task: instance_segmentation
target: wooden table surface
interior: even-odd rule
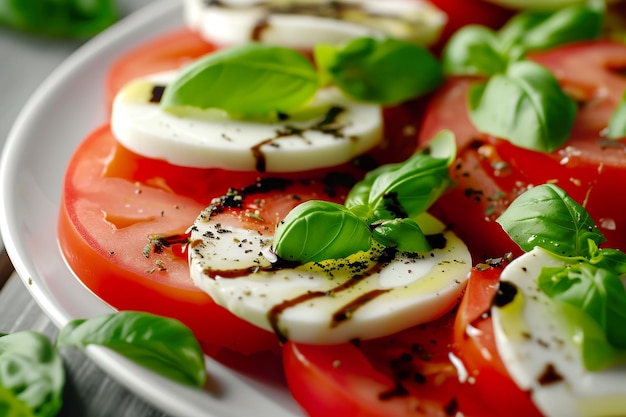
[[[82,41],[42,38],[12,31],[4,28],[0,28],[0,91],[0,144],[4,143],[13,122],[26,101],[48,74],[82,44]],[[63,397],[64,405],[58,417],[166,417],[164,413],[149,404],[108,376],[80,351],[69,349],[62,351],[67,373],[67,381]],[[4,247],[0,242],[0,332],[9,333],[28,329],[38,331],[45,334],[54,340],[58,330],[36,303],[21,280],[13,271],[9,260],[4,252]],[[125,16],[150,3],[152,0],[118,0],[117,3]]]

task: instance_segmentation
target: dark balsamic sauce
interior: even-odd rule
[[[290,125],[286,125],[283,129],[277,130],[274,137],[268,138],[251,147],[251,151],[255,162],[255,169],[259,172],[266,172],[266,158],[262,148],[266,146],[280,147],[278,141],[282,138],[294,136],[298,137],[308,142],[303,133],[309,131],[315,131],[331,135],[339,139],[345,137],[343,134],[344,125],[337,123],[338,116],[346,110],[338,106],[331,106],[322,119],[322,120],[307,127],[298,127]],[[283,121],[288,119],[288,115],[279,112],[279,118]]]
[[[497,292],[493,300],[493,305],[497,307],[503,307],[512,302],[514,299],[518,291],[517,287],[513,283],[506,281],[501,281],[498,288]]]
[[[159,104],[161,101],[166,87],[162,85],[154,85],[151,92],[151,98],[150,96],[149,102],[155,104]]]
[[[341,284],[327,291],[316,291],[303,294],[293,299],[287,300],[280,304],[274,306],[268,313],[268,319],[274,331],[281,343],[285,343],[288,339],[282,332],[279,327],[279,323],[280,317],[285,310],[316,298],[331,296],[354,287],[365,278],[381,270],[384,265],[388,260],[384,257],[368,270],[360,274],[356,274]],[[353,313],[368,302],[390,290],[373,290],[352,301],[338,310],[334,313],[330,325],[331,328],[336,327],[350,318]]]

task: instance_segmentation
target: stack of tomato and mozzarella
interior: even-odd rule
[[[626,200],[618,196],[626,165],[625,142],[614,135],[626,85],[626,36],[612,19],[625,11],[619,2],[605,6],[580,2],[520,2],[527,7],[552,7],[513,21],[515,2],[418,0],[318,2],[188,1],[184,4],[187,28],[163,36],[121,57],[109,71],[107,90],[112,119],[84,140],[68,165],[59,223],[59,243],[70,268],[93,292],[118,310],[143,310],[181,320],[194,331],[206,354],[240,367],[272,366],[285,374],[287,386],[308,415],[489,416],[609,416],[626,411],[623,348],[608,344],[616,361],[590,370],[572,326],[535,284],[544,267],[569,265],[562,252],[533,247],[533,235],[522,244],[510,236],[516,222],[530,221],[522,216],[506,223],[507,207],[534,188],[584,210],[596,223],[582,222],[602,247],[626,251]],[[421,65],[443,70],[416,87],[416,97],[395,99],[383,92],[370,101],[351,89],[350,76],[359,77],[358,71],[315,87],[304,104],[299,104],[310,82],[298,86],[276,85],[263,93],[263,76],[253,77],[235,56],[250,43],[295,48],[303,60],[315,60],[317,45],[343,45],[363,39],[399,38],[424,50]],[[450,174],[431,188],[444,187],[423,212],[407,210],[394,187],[375,195],[389,172],[402,172],[412,158]],[[329,239],[323,236],[319,255],[295,251],[291,232],[314,245],[320,229],[334,232],[350,246],[365,234],[365,246],[325,256]],[[193,86],[176,96],[203,68],[188,70],[207,56],[227,52],[227,65],[212,73],[208,92]],[[481,104],[511,83],[520,86],[509,94],[526,93],[515,104],[487,114]],[[603,284],[597,283],[588,293],[587,304],[603,305],[605,322],[625,315],[600,296]],[[515,138],[535,129],[535,143],[564,136],[542,149],[507,137],[509,125],[516,125]],[[425,246],[408,246],[394,232],[418,229]],[[336,208],[338,216],[302,222],[320,200],[320,211]],[[385,201],[365,217],[375,220],[362,227],[358,214],[375,198]],[[560,91],[547,98],[525,88],[540,78],[540,85]],[[558,26],[580,18],[591,23],[575,23],[576,36]],[[274,57],[280,72],[292,58]],[[278,97],[281,108],[258,109]],[[519,108],[526,106],[539,108],[532,118]],[[243,97],[254,106],[250,112],[241,102]],[[405,216],[385,218],[394,209]],[[346,238],[345,223],[355,224]],[[555,39],[534,39],[547,32]],[[380,74],[393,78],[393,68]],[[548,19],[561,9],[560,19]],[[511,38],[525,32],[523,41]]]

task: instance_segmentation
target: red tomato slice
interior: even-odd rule
[[[503,378],[490,378],[489,374],[481,375],[481,386],[476,385],[475,373],[467,374],[465,366],[460,363],[458,354],[463,350],[454,345],[452,325],[456,315],[452,312],[433,322],[412,328],[391,336],[375,340],[331,346],[313,346],[288,342],[283,350],[284,366],[289,387],[294,397],[311,417],[335,415],[381,417],[398,416],[416,416],[439,417],[461,415],[468,417],[493,417],[501,415],[516,417],[535,416],[534,407],[527,396],[521,394],[510,378],[505,384],[496,386]],[[481,398],[479,389],[492,386],[493,395]],[[509,398],[517,400],[516,395],[522,399],[519,409],[512,407]]]
[[[477,394],[477,401],[483,401],[488,402],[497,415],[538,417],[542,415],[531,400],[529,393],[519,389],[510,377],[497,351],[489,309],[497,291],[501,268],[483,265],[480,269],[473,269],[463,298],[460,304],[454,326],[454,340],[455,352],[464,365],[472,380],[472,384]],[[507,399],[504,401],[494,401],[494,399]]]
[[[626,251],[626,199],[614,199],[615,191],[620,189],[620,181],[626,174],[626,141],[608,141],[601,135],[626,86],[626,78],[618,72],[626,66],[626,45],[600,41],[575,44],[530,56],[551,69],[565,89],[580,101],[581,105],[570,140],[561,148],[550,154],[540,153],[519,148],[506,141],[483,135],[474,128],[469,118],[465,100],[467,88],[474,80],[463,78],[452,79],[435,96],[428,107],[420,135],[420,142],[426,142],[434,132],[447,127],[456,133],[461,151],[457,163],[451,170],[458,187],[437,203],[437,213],[452,224],[460,236],[467,242],[477,258],[498,257],[506,251],[520,252],[494,221],[514,198],[529,187],[548,182],[556,183],[587,209],[607,238],[607,246]]]
[[[185,188],[176,182],[186,179],[207,185],[208,172],[169,166],[164,162],[150,161],[154,168],[149,179],[136,176],[132,167],[140,165],[146,159],[135,156],[118,145],[106,126],[92,134],[77,150],[67,169],[60,214],[58,236],[62,251],[69,265],[85,284],[101,298],[117,309],[141,310],[179,319],[190,327],[209,352],[214,345],[225,346],[247,353],[262,350],[278,350],[278,343],[276,337],[237,318],[216,304],[205,294],[194,286],[190,279],[185,255],[180,250],[181,246],[146,256],[143,249],[149,243],[148,236],[157,233],[175,236],[183,234],[206,204],[177,192]],[[219,182],[227,177],[220,171],[213,176],[216,189],[226,187],[228,183]],[[126,175],[120,177],[120,171],[124,171]]]

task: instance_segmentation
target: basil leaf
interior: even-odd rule
[[[415,217],[428,209],[452,184],[449,174],[448,166],[452,163],[456,154],[456,146],[454,135],[449,131],[442,131],[430,142],[428,147],[417,153],[402,163],[385,165],[368,173],[363,180],[356,185],[348,195],[345,203],[346,207],[365,216],[370,224],[380,220],[391,220],[396,218]]]
[[[411,42],[390,38],[373,38],[365,37],[355,39],[344,45],[334,46],[323,44],[316,46],[314,52],[321,79],[324,83],[332,82],[346,94],[358,100],[388,105],[399,103],[434,90],[443,83],[443,73],[439,61],[426,49]]]
[[[340,204],[324,201],[312,200],[300,204],[290,211],[283,221],[282,220],[276,229],[273,243],[276,254],[283,259],[302,263],[322,261],[328,259],[341,259],[360,251],[368,251],[371,246],[369,225]]]
[[[626,291],[622,282],[618,275],[606,269],[597,268],[586,262],[581,262],[562,268],[544,268],[537,281],[540,289],[551,298],[560,301],[573,305],[589,316],[598,324],[605,334],[609,343],[618,348],[626,348],[626,334],[623,330],[623,324],[626,320]]]
[[[408,218],[383,221],[372,230],[372,237],[381,244],[387,247],[393,247],[400,251],[409,252],[422,252],[430,250],[431,246],[427,240],[421,228],[415,220]]]
[[[11,391],[5,388],[0,385],[0,414],[4,417],[35,417],[35,415],[31,409],[23,402]]]
[[[500,52],[500,40],[495,32],[487,27],[476,25],[468,25],[459,30],[450,38],[443,51],[442,59],[444,72],[451,75],[473,75],[489,76],[499,73],[505,72],[508,62],[508,57],[504,55]]]
[[[475,126],[483,132],[507,140],[520,147],[538,151],[550,152],[558,148],[569,138],[577,111],[575,102],[564,93],[553,75],[541,65],[528,61],[520,61],[509,66],[505,74],[497,74],[490,78],[488,82],[475,85],[469,91],[470,116]]]
[[[605,10],[603,2],[593,2],[589,4],[577,4],[562,8],[554,12],[529,11],[518,14],[511,19],[502,27],[498,33],[504,48],[514,60],[520,58],[529,51],[543,50],[578,41],[595,39],[600,35],[603,26]]]
[[[577,256],[590,257],[590,239],[596,246],[605,241],[605,237],[599,231],[586,210],[570,197],[560,188],[552,184],[545,184],[530,189],[513,201],[502,215],[496,220],[510,237],[515,242],[526,252],[537,246],[561,256]]]
[[[203,386],[206,378],[206,374],[203,354],[199,344],[191,330],[176,320],[141,312],[123,311],[87,319],[79,319],[69,322],[60,332],[57,342],[58,346],[70,346],[81,348],[94,344],[107,347],[147,368],[173,380],[189,385]]]
[[[62,397],[65,380],[65,373],[62,360],[54,346],[45,335],[31,331],[24,331],[0,337],[0,386],[14,395],[18,401],[24,404],[32,411],[32,415],[39,417],[51,417],[56,415],[62,406]],[[14,409],[20,410],[17,404]]]
[[[607,137],[611,139],[620,139],[626,137],[626,91],[625,91],[616,109],[610,119],[607,132]]]
[[[303,54],[288,48],[251,43],[222,50],[206,55],[190,64],[180,71],[176,78],[165,90],[160,104],[164,110],[176,114],[184,113],[184,107],[189,106],[202,109],[217,108],[235,115],[258,115],[263,116],[292,110],[304,104],[313,97],[318,87],[318,80],[315,68]]]
[[[0,24],[11,28],[41,35],[78,38],[86,38],[95,35],[114,23],[119,19],[119,13],[116,6],[116,2],[112,0],[94,0],[90,1],[78,0],[0,0]]]
[[[619,364],[626,363],[626,351],[614,347],[608,341],[606,335],[598,323],[590,317],[583,311],[568,303],[559,301],[555,301],[554,306],[558,308],[557,313],[562,317],[566,318],[569,326],[571,328],[569,332],[572,342],[580,346],[583,363],[586,369],[593,371],[597,371],[611,367]]]

